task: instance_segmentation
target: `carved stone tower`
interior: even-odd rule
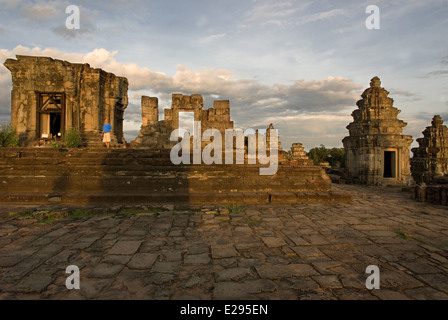
[[[412,149],[413,157],[411,160],[411,169],[414,180],[418,183],[423,183],[431,184],[436,177],[448,175],[448,128],[443,123],[442,118],[437,114],[432,120],[431,125],[423,131],[423,138],[418,138],[419,147]]]
[[[370,86],[362,94],[362,99],[357,102],[358,109],[354,110],[352,114],[354,121],[347,126],[350,135],[343,139],[346,157],[345,163],[347,180],[372,185],[380,185],[400,183],[408,183],[410,179],[410,146],[413,140],[411,136],[403,135],[402,130],[407,124],[397,118],[400,111],[393,106],[393,99],[388,97],[389,92],[381,87],[381,81],[377,76],[370,81]]]

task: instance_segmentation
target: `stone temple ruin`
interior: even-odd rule
[[[402,130],[407,124],[397,118],[400,111],[393,106],[393,99],[388,97],[389,92],[381,87],[381,81],[377,76],[370,81],[370,86],[362,94],[362,99],[357,102],[358,108],[352,114],[354,121],[348,125],[349,135],[343,139],[346,156],[345,164],[347,181],[356,182],[371,185],[400,184],[409,184],[411,176],[409,158],[410,146],[413,140],[411,136],[403,135]]]
[[[13,83],[11,95],[11,123],[19,135],[21,148],[0,148],[1,190],[0,202],[118,203],[297,203],[313,201],[350,201],[350,194],[331,191],[331,181],[322,166],[314,166],[300,143],[294,143],[288,153],[282,150],[280,142],[271,149],[278,151],[278,170],[273,176],[261,176],[258,171],[263,165],[257,162],[249,165],[247,161],[248,136],[244,140],[245,164],[172,164],[169,151],[180,141],[170,141],[171,132],[179,127],[183,113],[201,124],[201,135],[208,129],[217,129],[224,137],[226,129],[235,129],[230,116],[230,100],[215,100],[211,108],[205,109],[202,96],[198,94],[186,95],[173,93],[171,107],[164,109],[164,120],[159,119],[159,103],[156,97],[142,96],[142,124],[139,136],[128,144],[123,138],[123,120],[128,101],[128,79],[82,64],[75,64],[46,57],[17,56],[17,59],[8,59],[4,64],[11,72]],[[342,140],[346,154],[345,169],[348,182],[377,185],[410,183],[411,175],[417,184],[416,197],[422,200],[448,205],[447,165],[448,161],[448,130],[439,115],[433,118],[432,125],[423,132],[424,137],[417,139],[419,147],[413,149],[414,157],[410,160],[409,153],[412,137],[403,135],[402,130],[407,124],[397,118],[399,113],[378,77],[374,77],[357,104],[358,108],[352,114],[354,121],[348,125],[349,135]],[[52,149],[47,142],[53,139],[61,139],[62,133],[71,128],[76,129],[83,138],[83,149]],[[104,149],[100,135],[105,118],[112,124],[112,150]],[[273,143],[269,131],[275,127],[270,123],[265,134],[267,150]],[[201,141],[202,149],[211,141]],[[234,153],[242,147],[234,143]]]
[[[139,136],[125,148],[104,149],[99,135],[105,118],[112,123],[114,147],[123,142],[123,115],[128,103],[127,93],[128,83],[127,79],[91,67],[87,64],[75,64],[46,57],[17,56],[17,60],[9,59],[4,64],[11,72],[13,82],[11,110],[11,121],[20,137],[21,148],[0,148],[0,166],[6,174],[2,174],[0,188],[0,202],[32,202],[126,204],[149,203],[217,204],[222,203],[246,204],[255,203],[297,203],[321,201],[351,201],[351,195],[331,190],[331,181],[323,168],[311,165],[301,150],[297,149],[294,160],[288,161],[286,152],[278,144],[279,158],[278,169],[275,174],[267,176],[259,175],[262,163],[250,164],[173,164],[170,158],[170,150],[175,142],[169,140],[172,131],[178,128],[182,112],[193,114],[193,120],[201,122],[201,133],[210,128],[217,129],[222,133],[234,126],[230,118],[230,101],[214,101],[213,107],[205,110],[202,95],[173,94],[171,108],[164,110],[164,119],[159,121],[158,98],[142,96],[142,124]],[[73,127],[80,132],[84,141],[84,149],[60,149],[48,147],[30,148],[30,146],[40,146],[46,140],[60,137],[63,131]],[[265,138],[268,145],[273,144],[268,134]]]
[[[313,165],[313,160],[309,159],[306,153],[302,144],[300,143],[293,143],[291,147],[291,149],[289,153],[289,158],[292,163],[299,165]]]
[[[192,120],[201,124],[200,129],[201,137],[205,131],[209,129],[215,129],[219,131],[224,138],[226,131],[234,129],[234,123],[230,117],[230,100],[214,100],[212,108],[204,109],[203,97],[199,94],[194,94],[189,96],[177,93],[172,95],[172,103],[170,108],[164,108],[164,120],[159,120],[159,109],[158,98],[154,97],[143,96],[141,101],[142,107],[142,124],[139,136],[129,144],[133,148],[171,149],[177,142],[170,141],[170,136],[173,130],[180,129],[180,113],[190,113],[193,115]],[[281,163],[287,163],[287,154],[283,149],[279,140],[278,146],[273,146],[276,150],[278,154],[278,161]],[[271,123],[266,130],[266,148],[269,150],[271,146],[270,129],[276,130]],[[300,165],[311,165],[305,153],[301,155]],[[247,151],[248,143],[247,136],[242,147]],[[202,150],[209,142],[205,141],[200,141]],[[288,162],[291,165],[298,165],[298,162]],[[234,149],[238,148],[236,141],[234,141]],[[193,149],[193,138],[191,138],[191,149]],[[258,130],[255,130],[255,134],[258,135]],[[244,161],[247,162],[247,153]]]
[[[126,78],[116,76],[99,69],[92,68],[87,64],[75,64],[46,57],[19,56],[15,59],[8,59],[4,64],[11,72],[13,83],[11,98],[11,125],[16,128],[21,145],[30,146],[41,140],[46,140],[60,137],[63,131],[72,128],[77,129],[82,135],[84,141],[87,146],[101,146],[99,133],[106,118],[111,122],[113,128],[112,137],[112,144],[123,143],[123,116],[128,103],[127,91],[129,86]]]
[[[432,120],[431,125],[423,131],[423,138],[418,138],[419,147],[412,149],[413,154],[413,158],[411,158],[411,165],[412,175],[416,183],[432,183],[439,177],[448,175],[448,128],[443,123],[442,118],[437,114]]]
[[[171,147],[175,144],[170,141],[170,135],[172,131],[179,128],[180,112],[188,112],[193,114],[193,120],[201,122],[201,137],[206,129],[217,129],[224,135],[226,129],[234,129],[233,121],[230,120],[230,102],[227,100],[214,101],[214,107],[209,109],[203,110],[204,104],[202,95],[196,94],[189,96],[178,94],[172,94],[172,104],[170,109],[164,109],[164,120],[159,120],[158,98],[152,97],[142,96],[142,124],[139,136],[131,143],[131,147],[141,147],[154,148],[158,149]]]
[[[415,192],[415,197],[421,201],[427,201],[435,204],[448,205],[448,128],[444,125],[441,117],[437,114],[432,120],[431,125],[426,128],[423,132],[423,138],[416,139],[420,146],[412,149],[413,155],[411,159],[411,165],[412,175],[417,185]]]

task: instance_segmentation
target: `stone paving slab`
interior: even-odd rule
[[[181,300],[185,299],[216,300],[260,299],[271,300],[367,300],[448,299],[448,208],[414,201],[410,194],[395,187],[372,187],[341,185],[332,188],[352,193],[353,201],[349,203],[329,202],[324,203],[194,206],[178,208],[174,206],[124,208],[133,211],[122,214],[94,214],[74,218],[68,213],[76,208],[57,205],[39,207],[31,206],[0,206],[0,299],[146,299]],[[380,289],[366,289],[366,267],[374,264],[380,269]],[[80,273],[80,290],[65,288],[65,281],[71,275],[64,272],[68,265],[78,265]],[[89,207],[79,209],[100,213],[108,212],[108,208]],[[42,219],[45,212],[50,212],[59,218],[47,221]]]

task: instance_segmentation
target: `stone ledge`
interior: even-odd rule
[[[0,195],[0,203],[23,204],[23,203],[32,204],[52,203],[71,204],[155,204],[164,204],[168,203],[181,204],[265,204],[273,203],[278,204],[286,204],[320,202],[348,202],[352,201],[352,197],[349,193],[339,192],[331,192],[329,193],[318,193],[314,194],[304,193],[276,193],[272,194],[266,193],[237,193],[207,194],[200,193],[146,194],[107,194],[103,193],[91,194],[74,193],[64,194],[28,193],[7,193]]]

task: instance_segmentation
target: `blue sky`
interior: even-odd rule
[[[170,105],[171,93],[203,94],[206,108],[213,106],[213,99],[230,99],[231,116],[237,126],[243,128],[267,128],[271,122],[278,129],[283,148],[287,150],[293,142],[302,142],[307,150],[315,146],[342,147],[341,139],[349,133],[345,127],[352,121],[351,113],[356,107],[356,102],[372,77],[378,76],[401,112],[399,117],[409,124],[403,131],[417,139],[436,113],[448,121],[448,0],[415,1],[411,0],[377,1],[286,1],[224,0],[142,1],[138,0],[86,1],[30,1],[0,0],[0,61],[19,54],[42,55],[74,62],[84,62],[130,79],[130,103],[125,113],[125,131],[128,142],[135,137],[141,125],[140,96],[146,95],[159,97],[160,116]],[[0,66],[0,122],[9,121],[11,78],[8,70]],[[67,30],[65,8],[72,4],[80,8],[81,29]],[[380,30],[368,30],[365,25],[368,5],[376,5],[380,10]]]

